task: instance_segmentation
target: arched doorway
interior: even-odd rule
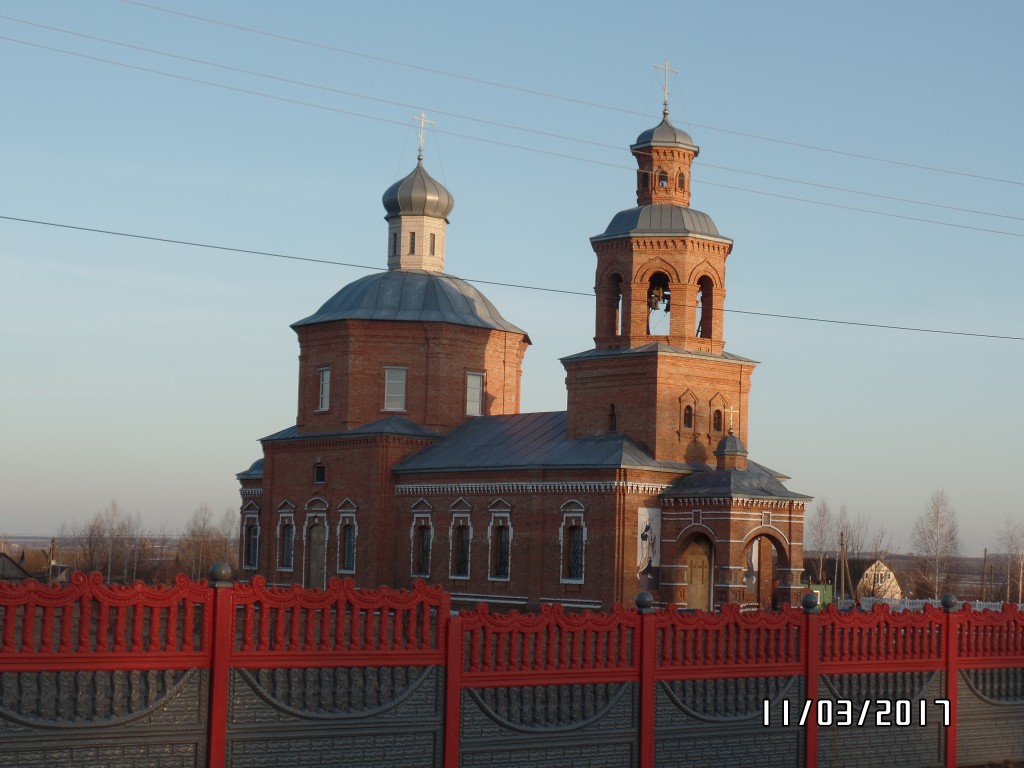
[[[755,604],[762,610],[775,610],[781,607],[780,588],[780,569],[787,569],[789,561],[786,546],[773,535],[755,531],[748,535],[744,553],[746,569],[744,574],[745,594],[743,602],[747,604]]]
[[[307,547],[307,573],[306,586],[323,589],[326,583],[326,530],[325,519],[317,518],[310,526],[308,530]]]
[[[713,547],[708,537],[702,534],[696,534],[687,543],[682,552],[681,562],[686,568],[687,577],[686,600],[687,607],[691,609],[710,610],[712,603],[711,597],[712,593],[714,567],[713,558]]]

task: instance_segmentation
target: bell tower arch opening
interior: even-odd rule
[[[712,338],[713,332],[714,292],[714,285],[712,279],[705,274],[697,282],[696,316],[695,320],[696,336],[700,338]]]
[[[648,318],[647,327],[647,335],[669,335],[671,326],[671,295],[668,276],[663,272],[654,272],[649,281],[647,295]]]

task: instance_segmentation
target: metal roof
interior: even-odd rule
[[[350,319],[425,322],[442,322],[519,333],[528,337],[526,333],[504,319],[491,302],[477,289],[465,281],[447,274],[420,270],[392,270],[363,277],[345,286],[319,308],[316,313],[293,324],[292,328],[319,323]]]
[[[724,351],[720,354],[688,350],[659,342],[654,342],[640,347],[609,349],[592,349],[561,358],[561,361],[635,355],[644,355],[661,354],[687,357],[708,358],[741,364],[747,364],[758,365],[757,361]]]
[[[675,481],[672,486],[660,495],[666,498],[713,498],[736,497],[763,499],[810,500],[812,497],[790,491],[771,473],[759,465],[751,462],[746,470],[721,470],[717,469],[695,473]]]
[[[446,219],[454,206],[454,199],[449,191],[439,182],[434,179],[427,173],[421,159],[414,170],[407,176],[391,185],[382,196],[382,202],[387,212],[386,219],[404,215],[422,215]]]
[[[507,415],[476,418],[459,427],[437,443],[404,460],[395,467],[394,472],[422,472],[470,470],[552,468],[638,468],[682,472],[708,469],[706,465],[656,461],[625,435],[617,434],[567,439],[566,413],[562,411]]]
[[[438,433],[428,429],[404,417],[393,415],[360,426],[353,429],[327,432],[304,432],[299,430],[298,426],[292,426],[260,439],[260,442],[276,442],[280,441],[318,439],[352,436],[381,435],[401,435],[417,437],[441,437]],[[262,459],[259,466],[262,472]]]
[[[264,458],[259,458],[251,464],[247,470],[236,474],[236,478],[239,480],[256,479],[262,479],[264,474]]]
[[[624,210],[616,214],[602,234],[591,238],[592,242],[630,235],[680,236],[693,235],[718,239],[727,242],[733,242],[728,238],[722,236],[709,215],[694,209],[674,204],[662,203],[653,203]]]
[[[697,152],[698,148],[689,134],[673,125],[669,120],[667,110],[663,114],[663,120],[656,126],[641,133],[630,148],[634,150],[656,146],[670,146],[686,148]]]

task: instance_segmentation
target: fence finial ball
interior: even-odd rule
[[[944,593],[941,598],[940,601],[943,608],[947,613],[955,610],[958,603],[957,598],[951,593]]]
[[[223,582],[230,582],[232,577],[232,570],[230,564],[226,562],[215,562],[210,567],[208,575],[210,583]]]
[[[812,613],[818,608],[818,598],[816,593],[812,592],[806,592],[801,598],[801,605],[805,612]]]
[[[636,594],[635,602],[637,609],[642,613],[648,613],[653,611],[654,601],[652,595],[646,591],[642,591]]]

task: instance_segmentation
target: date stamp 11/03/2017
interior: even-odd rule
[[[894,727],[925,726],[934,721],[946,727],[950,725],[950,703],[949,699],[921,700],[897,699],[870,699],[857,703],[847,699],[819,699],[816,703],[807,699],[799,712],[791,712],[790,701],[782,699],[780,712],[772,713],[772,701],[764,699],[762,725],[766,727],[795,725],[806,726],[811,720],[821,727]]]

